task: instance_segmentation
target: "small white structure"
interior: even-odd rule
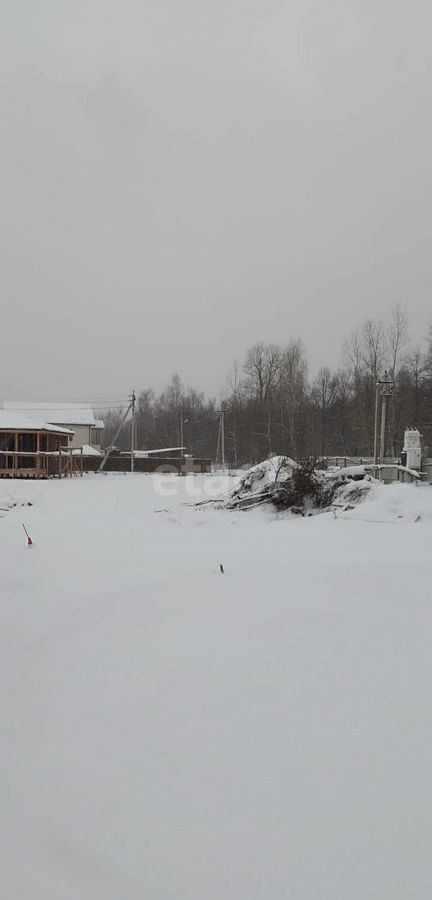
[[[176,452],[178,456],[185,456],[184,452],[186,449],[186,447],[169,447],[165,448],[161,448],[148,450],[134,451],[134,457],[138,459],[140,458],[145,459],[151,456],[164,455],[168,453],[172,453]]]
[[[99,451],[101,447],[101,437],[104,426],[103,420],[96,419],[90,403],[31,401],[6,401],[0,402],[0,408],[12,414],[43,421],[50,424],[73,430],[74,434],[70,447],[75,450],[88,445]]]
[[[417,428],[412,428],[405,431],[403,452],[405,465],[409,469],[420,471],[422,464],[422,456],[421,435]]]
[[[88,457],[92,456],[101,457],[102,455],[101,451],[98,450],[90,445],[85,444],[81,447],[72,450],[72,456],[81,456]]]

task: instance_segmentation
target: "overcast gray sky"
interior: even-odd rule
[[[432,88],[432,4],[425,0],[110,0],[0,0],[1,98],[1,317],[0,398],[122,398],[132,386],[161,388],[176,369],[187,382],[216,394],[224,383],[227,370],[257,340],[283,342],[302,335],[313,371],[322,363],[338,364],[342,339],[366,316],[386,317],[396,302],[407,304],[414,341],[421,341],[431,316]]]

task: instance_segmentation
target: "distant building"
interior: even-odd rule
[[[84,446],[89,446],[96,450],[100,450],[104,425],[103,421],[95,417],[92,407],[89,403],[26,401],[2,401],[0,405],[0,410],[16,415],[42,422],[61,428],[72,430],[75,434],[69,444],[71,449],[78,449]]]

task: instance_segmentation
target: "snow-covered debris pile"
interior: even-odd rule
[[[256,504],[270,499],[277,485],[283,485],[290,479],[297,465],[291,458],[282,456],[275,456],[253,467],[243,474],[235,488],[231,490],[224,505],[229,508],[239,507],[248,508]]]
[[[316,509],[328,508],[333,504],[347,508],[365,498],[375,480],[360,466],[322,471],[315,468],[311,461],[299,464],[287,457],[275,456],[257,465],[245,473],[223,503],[224,508],[234,508],[247,509],[269,502],[279,510],[289,509],[301,515]]]
[[[333,506],[338,506],[349,508],[364,499],[375,481],[361,466],[342,469],[335,469],[331,471],[316,469],[310,460],[296,467],[289,482],[276,490],[271,502],[280,510],[289,509],[298,514],[310,514],[315,510],[325,510]]]
[[[375,485],[382,486],[381,483],[366,473],[364,477],[353,480],[353,476],[349,475],[344,478],[338,479],[335,489],[332,502],[332,506],[339,506],[347,509],[351,508],[366,498],[366,497]]]

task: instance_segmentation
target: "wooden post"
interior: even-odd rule
[[[18,432],[15,432],[15,441],[14,446],[15,450],[15,454],[13,458],[13,468],[15,469],[17,468],[18,458],[17,453],[18,455],[19,447],[19,437]]]
[[[61,446],[59,446],[59,452],[58,473],[59,478],[61,478],[62,472],[62,455]]]
[[[41,433],[37,432],[36,437],[36,450],[37,454],[36,461],[36,467],[38,471],[40,470],[41,466],[40,447],[40,434]]]

